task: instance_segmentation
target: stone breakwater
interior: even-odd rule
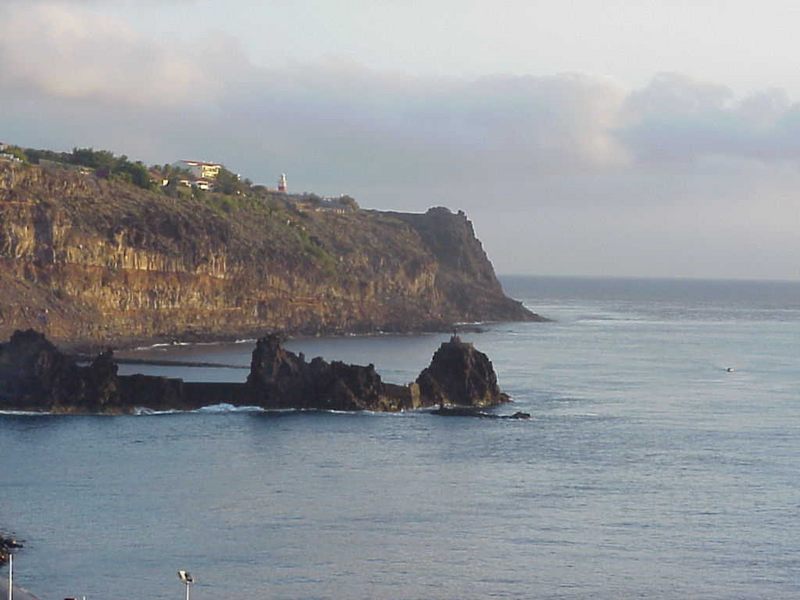
[[[0,345],[0,410],[80,414],[131,414],[142,408],[155,411],[190,410],[223,403],[239,406],[255,406],[267,409],[297,409],[355,411],[363,410],[393,412],[436,406],[477,409],[495,406],[509,401],[509,397],[500,391],[492,363],[486,355],[455,336],[440,346],[429,365],[414,382],[403,386],[383,382],[373,365],[352,365],[337,361],[328,362],[319,357],[308,362],[302,353],[297,354],[284,349],[282,335],[271,334],[259,339],[253,352],[250,371],[245,383],[208,383],[186,382],[181,379],[141,375],[120,376],[111,350],[101,353],[87,366],[79,366],[73,358],[60,351],[41,332],[28,330],[14,332],[9,342]]]

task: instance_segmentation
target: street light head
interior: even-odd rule
[[[193,578],[189,572],[184,570],[179,570],[178,572],[178,576],[181,581],[185,584],[188,585],[192,583],[193,583]]]

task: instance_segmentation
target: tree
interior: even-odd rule
[[[131,162],[126,155],[116,156],[111,151],[101,150],[97,151],[91,148],[73,148],[72,152],[68,157],[70,163],[94,169],[97,176],[107,178],[112,176],[121,180],[126,181],[145,189],[151,189],[151,184],[148,169],[141,161]]]
[[[26,153],[23,149],[17,146],[7,146],[4,152],[13,156],[21,161],[25,163],[29,163],[29,158]]]
[[[350,210],[358,210],[360,207],[355,199],[348,195],[343,195],[337,200],[341,206]]]
[[[147,167],[140,161],[133,163],[126,160],[115,169],[116,173],[129,175],[131,183],[137,186],[148,190],[152,185]]]
[[[231,195],[242,191],[243,185],[238,175],[235,174],[223,167],[220,170],[214,181],[214,190],[223,194]]]

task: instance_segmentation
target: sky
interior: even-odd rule
[[[800,4],[786,1],[570,0],[261,0],[0,0],[0,140],[28,147],[68,150],[75,146],[108,149],[155,165],[187,158],[218,161],[253,181],[274,186],[284,171],[292,191],[353,195],[363,207],[413,211],[441,205],[466,211],[498,272],[510,274],[776,279],[800,280],[800,57],[796,43]]]

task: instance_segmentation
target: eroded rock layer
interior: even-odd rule
[[[318,209],[290,196],[176,198],[79,173],[0,162],[0,336],[7,337],[16,328],[34,327],[58,342],[98,343],[108,340],[143,340],[248,336],[270,329],[305,333],[334,332],[405,331],[445,327],[448,323],[493,320],[533,320],[537,318],[519,303],[506,297],[466,216],[439,207],[418,215],[359,210],[337,211]]]

